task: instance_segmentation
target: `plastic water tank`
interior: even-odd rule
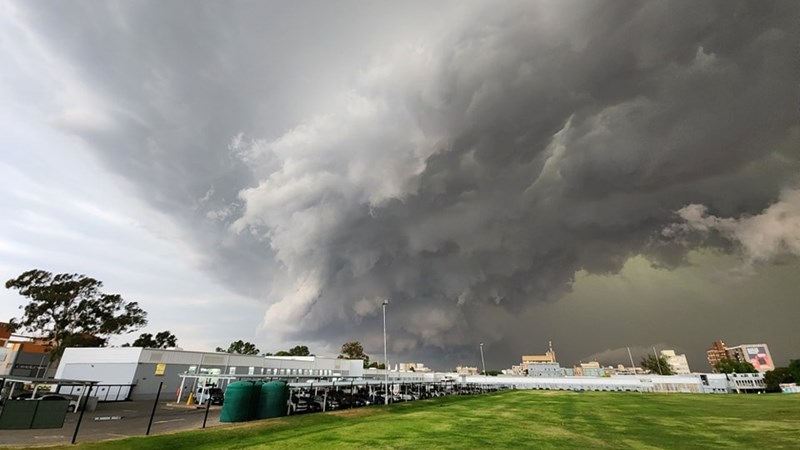
[[[256,418],[261,419],[286,416],[287,403],[289,392],[287,384],[282,381],[272,381],[262,385],[259,400]]]
[[[248,420],[252,417],[253,405],[253,383],[244,381],[239,381],[228,384],[225,393],[225,399],[220,417],[220,422],[243,422]]]
[[[258,413],[260,406],[260,398],[262,390],[262,386],[265,384],[262,381],[252,382],[251,400],[251,404],[249,416],[249,420],[251,420],[259,418]]]

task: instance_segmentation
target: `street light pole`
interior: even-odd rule
[[[384,360],[385,382],[385,389],[384,396],[385,404],[389,405],[388,404],[388,396],[389,392],[388,383],[388,370],[387,347],[386,324],[386,307],[389,302],[388,300],[384,300],[382,304],[383,310],[383,328],[384,350]]]
[[[483,348],[484,345],[481,341],[480,345],[481,359],[482,360],[483,372],[484,376],[486,376],[487,375],[486,370]]]

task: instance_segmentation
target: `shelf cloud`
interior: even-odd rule
[[[314,5],[263,3],[240,5],[199,2],[189,7],[172,3],[25,2],[15,9],[23,28],[64,88],[52,123],[65,133],[79,137],[107,169],[127,180],[135,194],[172,219],[184,231],[183,239],[204,257],[200,268],[230,289],[263,302],[263,329],[272,340],[330,343],[331,350],[347,340],[361,340],[369,352],[381,349],[381,302],[389,298],[390,351],[405,355],[458,355],[461,348],[504,340],[502,329],[522,327],[518,321],[536,305],[556,302],[572,289],[576,272],[613,275],[632,257],[642,256],[662,267],[679,267],[691,250],[713,245],[760,263],[799,253],[800,195],[793,184],[800,165],[797,46],[797,2],[552,2],[454,2],[426,15],[427,5]],[[499,361],[514,357],[517,346],[491,353]],[[594,350],[574,350],[577,341],[559,344],[578,357]],[[717,232],[718,242],[694,235]]]

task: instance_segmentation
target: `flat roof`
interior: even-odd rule
[[[27,383],[42,384],[76,385],[94,385],[100,383],[99,381],[87,380],[64,379],[48,378],[26,377],[16,376],[12,376],[0,376],[0,380],[4,381],[14,381]]]

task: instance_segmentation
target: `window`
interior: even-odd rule
[[[234,375],[236,372],[236,367],[234,366],[231,367],[230,366],[228,371],[229,375]]]
[[[195,365],[190,365],[188,369],[188,373],[196,373],[197,371],[197,366]]]
[[[248,375],[254,375],[255,373],[255,367],[251,366],[249,367],[248,368]]]

